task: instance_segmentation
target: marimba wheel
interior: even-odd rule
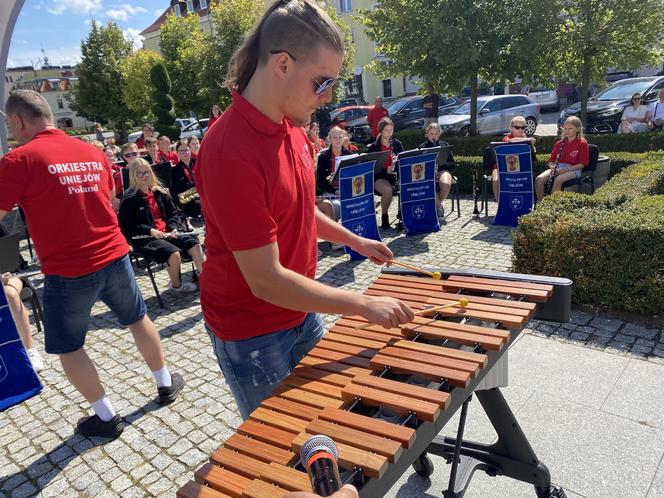
[[[434,466],[432,462],[426,453],[422,453],[414,462],[412,466],[417,474],[424,478],[428,478],[432,475],[434,470]]]

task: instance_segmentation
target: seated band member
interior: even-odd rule
[[[341,128],[336,126],[332,128],[328,134],[329,147],[322,150],[318,156],[316,174],[316,192],[318,196],[329,194],[338,196],[338,181],[332,184],[330,181],[336,170],[336,158],[340,156],[350,155],[349,151],[343,147],[343,142],[344,134]],[[340,202],[338,198],[336,199],[325,199],[317,201],[316,205],[323,213],[334,221],[338,221],[340,217]]]
[[[381,229],[390,229],[388,212],[393,196],[393,189],[397,180],[396,175],[393,171],[393,163],[399,153],[404,151],[402,143],[397,139],[393,137],[394,128],[394,124],[390,118],[384,117],[379,122],[377,126],[378,135],[375,142],[372,143],[368,149],[368,153],[386,151],[391,151],[381,170],[374,177],[374,189],[381,197]]]
[[[137,139],[136,144],[139,149],[146,148],[145,140],[148,138],[156,138],[153,126],[149,123],[145,123],[142,127],[142,135]]]
[[[23,282],[18,278],[8,273],[6,273],[1,276],[2,283],[9,307],[11,313],[14,319],[15,325],[22,343],[26,350],[29,359],[35,371],[38,372],[44,368],[44,363],[38,351],[35,347],[33,342],[28,313],[21,299],[20,294],[23,288]]]
[[[184,196],[181,198],[180,194],[195,188],[194,175],[195,160],[191,156],[191,151],[186,141],[182,140],[177,143],[176,150],[179,160],[177,164],[173,167],[170,191],[172,197],[178,207],[189,217],[196,218],[201,215],[201,211],[200,202],[197,196]]]
[[[522,142],[522,141],[529,142],[531,146],[531,157],[533,165],[536,160],[536,150],[534,145],[536,140],[534,137],[527,137],[525,132],[526,128],[526,119],[522,116],[516,116],[512,118],[510,125],[510,133],[503,136],[502,141],[507,143]],[[488,149],[490,151],[492,168],[492,188],[495,200],[498,202],[500,193],[498,170],[498,166],[495,162],[495,154]],[[486,167],[486,154],[485,156],[485,169]]]
[[[178,158],[177,154],[170,149],[171,142],[170,138],[166,135],[162,135],[158,137],[158,141],[159,155],[161,162],[169,161],[173,167],[178,162]]]
[[[202,271],[205,258],[198,240],[197,236],[183,233],[177,234],[173,231],[187,229],[186,222],[182,214],[176,207],[167,190],[160,185],[149,164],[143,158],[135,158],[128,163],[130,186],[122,197],[118,217],[122,232],[135,250],[158,263],[166,263],[168,273],[170,278],[169,289],[188,292],[196,290],[196,285],[190,282],[182,282],[180,270],[181,257],[180,252],[187,252],[192,258],[198,272]]]
[[[191,151],[191,157],[195,160],[199,151],[200,147],[200,141],[197,135],[191,135],[191,136],[187,138],[187,144],[188,144]]]
[[[318,122],[312,121],[305,129],[308,137],[312,145],[314,153],[314,157],[318,155],[321,150],[325,148],[325,144],[324,140],[320,136],[320,126]]]
[[[344,147],[345,148],[352,153],[357,151],[359,150],[358,146],[357,146],[351,142],[351,138],[349,133],[345,130],[342,130],[344,134],[343,148]]]
[[[455,166],[454,158],[451,151],[445,165],[439,164],[436,179],[437,180],[436,187],[437,194],[436,197],[436,204],[437,214],[439,218],[444,218],[444,212],[443,203],[450,191],[452,183],[452,175],[451,173]],[[427,140],[418,146],[419,149],[445,146],[449,146],[448,142],[440,141],[441,130],[438,123],[429,123],[426,128],[426,132],[425,136]]]
[[[158,140],[154,137],[149,137],[145,139],[145,147],[146,153],[145,160],[150,164],[158,164],[165,161],[161,157],[158,145]]]
[[[554,164],[564,140],[566,140],[562,154],[560,158],[551,192],[552,193],[560,190],[563,183],[571,179],[580,177],[582,173],[582,169],[589,164],[589,150],[588,143],[583,136],[583,130],[581,121],[577,116],[572,116],[567,118],[563,125],[562,132],[562,139],[556,142],[549,158],[549,162],[550,168],[539,175],[535,181],[535,187],[538,201],[544,197],[545,187],[553,170]]]

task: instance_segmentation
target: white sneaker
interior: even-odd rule
[[[194,283],[190,282],[182,282],[180,287],[174,287],[172,283],[173,282],[169,282],[168,288],[174,291],[179,292],[193,292],[197,290],[197,286]]]
[[[438,208],[437,209],[437,215],[439,219],[444,219],[445,215],[444,212],[444,208],[442,207]]]
[[[42,359],[37,349],[36,348],[32,348],[27,350],[28,357],[35,371],[38,372],[44,369],[44,364]]]

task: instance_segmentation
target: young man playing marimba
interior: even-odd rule
[[[201,277],[201,305],[217,359],[245,419],[321,338],[324,331],[320,316],[315,312],[362,315],[371,322],[393,327],[414,319],[410,307],[393,298],[366,296],[316,283],[317,237],[348,246],[379,264],[390,262],[393,253],[382,243],[357,236],[315,210],[315,176],[311,146],[301,127],[307,124],[313,112],[330,101],[344,55],[343,37],[328,15],[312,0],[281,0],[271,5],[231,60],[228,83],[233,90],[233,102],[206,137],[200,151],[196,181],[207,226],[208,259]]]

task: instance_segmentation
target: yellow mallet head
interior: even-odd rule
[[[442,274],[439,272],[433,272],[432,277],[435,280],[441,280],[442,278]]]
[[[469,302],[467,298],[461,298],[459,301],[459,306],[463,308],[467,307],[469,303]]]

